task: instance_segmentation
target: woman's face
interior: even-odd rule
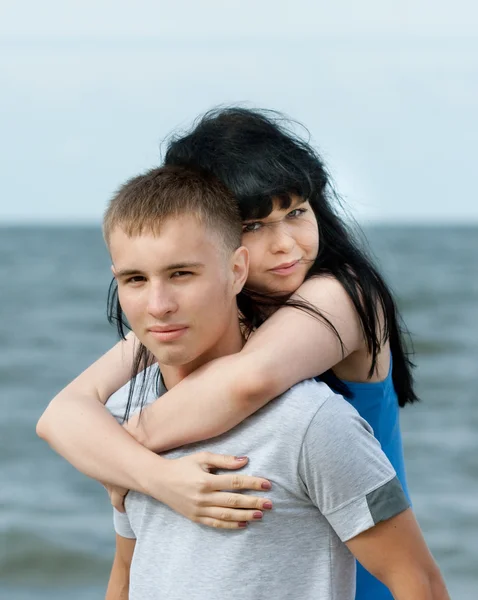
[[[317,220],[309,202],[305,202],[299,197],[294,196],[290,207],[286,209],[281,209],[279,204],[275,202],[273,211],[264,219],[247,221],[243,222],[243,233],[242,242],[249,252],[250,261],[247,287],[255,291],[271,293],[291,293],[297,290],[303,282],[307,273],[317,256],[319,244],[319,237]]]

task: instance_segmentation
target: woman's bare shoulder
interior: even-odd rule
[[[352,300],[341,282],[335,276],[328,275],[315,275],[304,281],[300,287],[296,291],[294,295],[304,299],[315,304],[315,302],[328,299],[344,303],[355,310]]]

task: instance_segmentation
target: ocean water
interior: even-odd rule
[[[105,300],[110,277],[109,262],[99,228],[59,227],[0,227],[0,348],[0,598],[11,600],[49,599],[91,600],[103,598],[113,554],[113,532],[110,506],[104,488],[76,472],[35,435],[35,423],[51,397],[116,341],[114,330],[106,322]],[[427,540],[441,568],[454,600],[467,600],[478,596],[478,279],[478,227],[375,227],[366,229],[370,247],[396,293],[405,320],[415,339],[418,390],[422,403],[402,410],[402,424],[409,481],[414,507]]]

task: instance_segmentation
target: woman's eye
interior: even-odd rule
[[[291,218],[296,218],[307,212],[307,209],[303,208],[298,208],[289,212],[287,216]]]
[[[138,283],[144,281],[145,278],[142,276],[135,276],[128,278],[126,281],[126,283],[130,284],[131,283]]]
[[[258,231],[263,225],[261,222],[251,222],[253,223],[248,223],[244,224],[242,229],[243,233]]]

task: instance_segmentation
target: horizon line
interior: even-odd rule
[[[445,219],[401,218],[361,218],[355,217],[352,219],[345,219],[346,223],[355,224],[362,226],[401,226],[450,227],[478,227],[478,218]],[[12,227],[18,228],[23,227],[36,227],[40,228],[57,227],[78,227],[101,228],[102,224],[101,220],[93,219],[43,219],[39,220],[29,219],[12,219],[8,220],[0,220],[0,229]]]

